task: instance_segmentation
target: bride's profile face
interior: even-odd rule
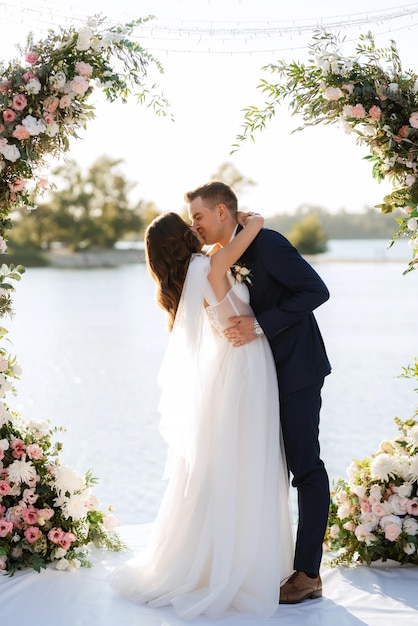
[[[205,244],[205,241],[195,226],[190,226],[190,229],[196,237],[199,242],[199,243],[202,248]]]

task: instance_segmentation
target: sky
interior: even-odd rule
[[[293,0],[290,4],[273,0],[117,0],[61,0],[39,0],[35,5],[28,0],[9,0],[0,4],[2,19],[0,26],[0,56],[5,62],[16,55],[15,44],[24,43],[27,33],[32,29],[36,40],[43,37],[50,24],[80,26],[82,18],[99,13],[107,16],[112,23],[152,14],[156,16],[154,31],[146,30],[140,42],[162,62],[164,74],[150,77],[160,83],[175,119],[158,117],[132,100],[127,104],[106,102],[97,92],[90,101],[96,105],[96,116],[80,139],[72,142],[67,157],[75,159],[84,169],[102,154],[124,161],[121,167],[127,179],[135,184],[134,197],[154,202],[161,211],[182,211],[184,193],[209,180],[223,162],[231,162],[244,175],[258,183],[239,195],[241,207],[259,211],[267,217],[281,212],[292,213],[302,204],[318,205],[332,211],[359,211],[379,203],[391,185],[373,180],[369,163],[363,159],[368,150],[356,144],[355,135],[347,136],[335,125],[309,128],[292,135],[300,120],[290,115],[285,102],[277,111],[275,119],[253,142],[247,141],[234,155],[229,154],[243,120],[243,108],[262,104],[262,95],[257,88],[261,78],[271,78],[260,68],[279,59],[304,61],[308,59],[307,43],[311,40],[311,25],[332,22],[340,25],[340,33],[348,39],[343,51],[350,55],[360,33],[372,31],[379,46],[388,46],[391,39],[395,39],[405,69],[418,69],[415,51],[418,31],[418,3],[395,0],[351,0],[350,4],[328,0]],[[281,34],[254,36],[254,28],[281,26]],[[363,22],[368,18],[370,23],[353,26],[352,21]],[[401,11],[411,13],[402,17],[394,17]]]

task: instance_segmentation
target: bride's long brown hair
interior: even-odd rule
[[[168,325],[170,332],[172,329],[190,259],[192,254],[200,251],[202,246],[188,224],[177,214],[173,212],[168,212],[154,219],[148,227],[145,234],[145,252],[148,271],[157,284],[157,301],[160,307],[168,313]]]

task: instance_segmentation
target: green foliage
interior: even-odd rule
[[[69,160],[53,172],[59,182],[50,193],[48,202],[40,204],[34,212],[21,211],[13,231],[12,242],[21,245],[30,245],[38,249],[50,249],[52,242],[59,242],[74,249],[85,249],[91,247],[110,248],[117,242],[132,235],[137,237],[145,226],[145,218],[151,214],[152,208],[149,203],[140,202],[132,206],[130,193],[134,185],[125,178],[119,167],[122,160],[101,156],[91,165],[86,172],[82,171],[74,160]]]
[[[302,254],[308,254],[313,255],[326,252],[327,248],[327,242],[328,238],[321,226],[318,216],[311,214],[305,217],[293,227],[293,228],[287,235],[287,237],[290,241],[298,250]]]

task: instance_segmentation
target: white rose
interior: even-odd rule
[[[344,94],[340,88],[334,87],[327,87],[323,95],[324,99],[331,101],[335,101],[340,99],[340,98],[344,97]]]
[[[412,536],[416,535],[418,531],[418,523],[415,519],[411,518],[406,518],[404,521],[403,528],[406,534]]]
[[[332,539],[334,539],[338,538],[340,530],[339,526],[336,524],[335,524],[330,527],[330,535]]]
[[[50,137],[54,137],[59,131],[59,126],[56,122],[52,122],[54,123],[47,125],[46,130],[46,135]]]
[[[26,90],[28,94],[34,94],[36,95],[40,92],[41,88],[41,84],[39,80],[35,78],[31,78],[26,85]]]
[[[61,559],[65,556],[67,552],[68,551],[61,547],[57,548],[56,548],[53,554],[55,560],[56,559]]]
[[[414,543],[408,543],[404,548],[404,552],[408,555],[412,555],[415,551],[415,547]]]
[[[21,155],[19,150],[16,145],[7,144],[1,148],[0,147],[0,151],[3,155],[6,160],[13,162],[17,161],[20,157]]]
[[[84,51],[89,49],[93,33],[92,32],[89,28],[83,28],[79,33],[77,41],[76,48],[81,51]]]
[[[364,486],[362,485],[353,485],[351,488],[351,492],[358,496],[360,498],[361,498],[365,497],[366,493],[366,490]]]
[[[411,186],[415,181],[416,180],[414,176],[409,174],[408,174],[405,179],[405,182],[407,186]]]
[[[388,86],[389,91],[394,94],[398,93],[399,87],[400,86],[396,83],[390,83]]]
[[[37,136],[46,130],[46,125],[42,120],[38,119],[31,115],[27,115],[22,121],[22,125],[27,129],[28,133],[32,136]]]
[[[2,449],[4,451],[8,449],[9,449],[9,441],[6,439],[1,439],[0,442],[0,449]]]
[[[55,563],[55,567],[57,570],[64,571],[68,569],[69,567],[69,563],[66,559],[62,558]]]
[[[412,484],[410,483],[403,483],[403,484],[396,488],[396,490],[398,494],[401,498],[406,498],[410,496],[412,491]]]
[[[50,76],[49,81],[51,85],[55,90],[59,91],[63,89],[66,83],[66,76],[64,72],[63,71],[59,71],[54,75]]]
[[[413,231],[417,230],[418,226],[418,221],[416,218],[412,218],[407,221],[407,225],[409,229]]]

